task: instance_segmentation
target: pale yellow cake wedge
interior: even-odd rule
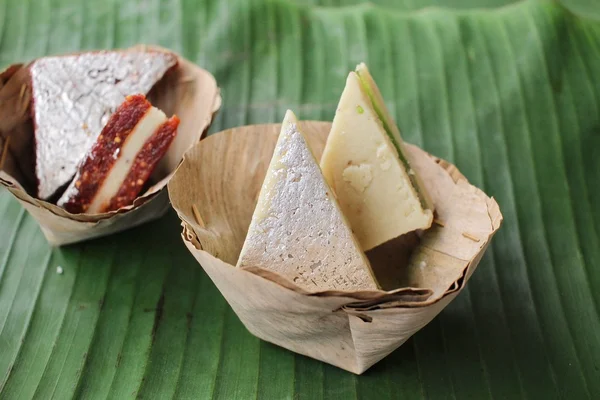
[[[274,271],[294,282],[300,287],[310,291],[335,290],[377,290],[378,286],[369,263],[351,229],[320,169],[318,163],[310,149],[293,113],[288,110],[268,169],[238,262],[238,267],[261,267]]]
[[[385,103],[382,95],[375,81],[369,71],[365,63],[360,63],[355,70],[361,81],[362,86],[372,102],[374,109],[381,121],[383,126],[395,147],[403,164],[408,171],[411,171],[410,163],[405,151],[403,141],[400,132],[389,111]],[[434,210],[434,205],[420,177],[416,172],[409,174],[410,180],[418,195],[424,209]]]
[[[403,234],[416,230],[429,228],[433,220],[433,208],[425,190],[404,154],[403,143],[398,129],[389,115],[376,84],[362,63],[355,72],[350,72],[340,99],[333,123],[320,163],[325,178],[336,194],[340,205],[364,251],[368,250]]]

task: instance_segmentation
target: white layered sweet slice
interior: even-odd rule
[[[348,77],[320,163],[325,178],[336,194],[340,205],[360,243],[363,250],[368,250],[405,233],[430,227],[433,219],[433,213],[424,190],[418,185],[415,173],[402,153],[402,144],[399,132],[389,117],[384,104],[375,105],[379,91],[369,86],[372,79],[369,74],[363,83],[356,72],[351,72]]]
[[[297,124],[296,116],[289,110],[284,119],[279,138],[260,193],[258,201],[238,263],[238,267],[262,267],[276,272],[294,282],[299,286],[309,291],[332,290],[374,290],[379,289],[369,263],[353,234],[330,188],[324,178],[318,164]]]

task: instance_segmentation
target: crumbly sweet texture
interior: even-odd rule
[[[72,179],[80,162],[91,147],[114,111],[124,100],[127,95],[138,93],[147,94],[166,72],[177,65],[177,57],[172,53],[157,51],[145,51],[141,49],[125,51],[100,51],[68,56],[46,57],[36,60],[30,67],[32,90],[32,117],[35,129],[36,174],[38,181],[38,198],[47,199]]]
[[[73,180],[57,204],[72,213],[92,212],[96,213],[114,210],[132,203],[175,137],[179,120],[176,116],[167,120],[163,113],[152,107],[143,95],[127,96],[123,103],[111,117],[80,166]],[[150,116],[153,120],[146,126],[141,126]],[[106,191],[107,184],[116,189]],[[119,175],[121,180],[117,182],[110,182],[111,179],[119,179]],[[135,135],[142,135],[135,141],[133,140]],[[98,196],[109,196],[105,199]]]
[[[387,133],[368,95],[361,84],[360,79],[355,72],[351,72],[348,76],[326,144],[320,163],[325,178],[336,194],[340,205],[360,243],[363,250],[366,251],[401,235],[418,229],[430,228],[433,218],[432,210],[423,208],[418,193],[412,185],[410,176],[414,171],[406,169],[390,137]]]
[[[146,143],[137,155],[133,162],[130,170],[117,193],[112,199],[108,205],[107,210],[115,210],[128,205],[132,204],[135,199],[163,156],[164,156],[177,133],[177,129],[180,122],[178,116],[173,116],[163,123]]]
[[[356,240],[303,135],[299,130],[293,113],[288,111],[268,170],[238,263],[238,267],[260,267],[272,270],[284,276],[306,290],[315,291],[335,289],[340,290],[376,290],[378,287],[367,259]]]
[[[128,96],[125,101],[111,117],[82,163],[72,182],[57,204],[72,213],[80,213],[85,212],[96,195],[104,180],[118,159],[120,150],[128,136],[152,106],[144,96]]]

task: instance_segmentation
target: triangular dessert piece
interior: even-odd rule
[[[105,51],[85,53],[74,55],[39,58],[30,67],[32,91],[32,111],[35,133],[36,165],[36,174],[38,181],[38,198],[47,199],[72,179],[81,160],[91,147],[112,114],[128,95],[139,94],[147,94],[166,72],[177,64],[177,57],[172,53],[153,50],[145,50],[140,48],[124,51]]]
[[[57,204],[72,213],[100,213],[115,210],[132,204],[156,166],[168,149],[177,132],[179,121],[177,115],[168,119],[162,111],[152,106],[142,94],[127,97],[121,106],[112,115],[91,149],[84,158],[73,180],[60,199]]]
[[[400,159],[406,170],[409,171],[409,178],[413,186],[419,197],[420,202],[424,209],[434,211],[434,205],[419,175],[411,168],[409,159],[404,148],[404,143],[397,125],[394,121],[383,99],[383,97],[375,81],[369,71],[365,63],[360,63],[356,68],[356,72],[360,79],[362,84],[373,105],[375,111],[380,119],[385,130],[397,151]]]
[[[295,115],[288,110],[259,196],[258,201],[238,263],[239,267],[262,267],[276,272],[294,282],[300,287],[310,291],[335,290],[377,290],[378,287],[367,259],[354,236],[305,139],[299,128]]]
[[[364,251],[368,250],[405,233],[430,227],[433,219],[433,208],[426,192],[404,154],[402,141],[398,129],[389,116],[378,89],[363,63],[358,67],[357,72],[350,72],[340,99],[333,123],[320,163],[325,178],[336,194],[340,205],[359,241]]]

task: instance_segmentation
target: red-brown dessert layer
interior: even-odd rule
[[[103,182],[118,158],[120,150],[129,135],[152,106],[143,95],[128,95],[125,100],[111,117],[99,136],[97,140],[79,168],[75,177],[74,188],[73,192],[68,199],[62,206],[71,213],[81,213],[86,211]]]
[[[177,133],[177,129],[180,122],[178,116],[173,116],[162,124],[150,138],[146,142],[134,160],[128,174],[116,195],[112,199],[106,210],[103,211],[115,210],[131,204],[140,192],[144,184],[150,176],[157,165],[167,151],[170,145]]]

